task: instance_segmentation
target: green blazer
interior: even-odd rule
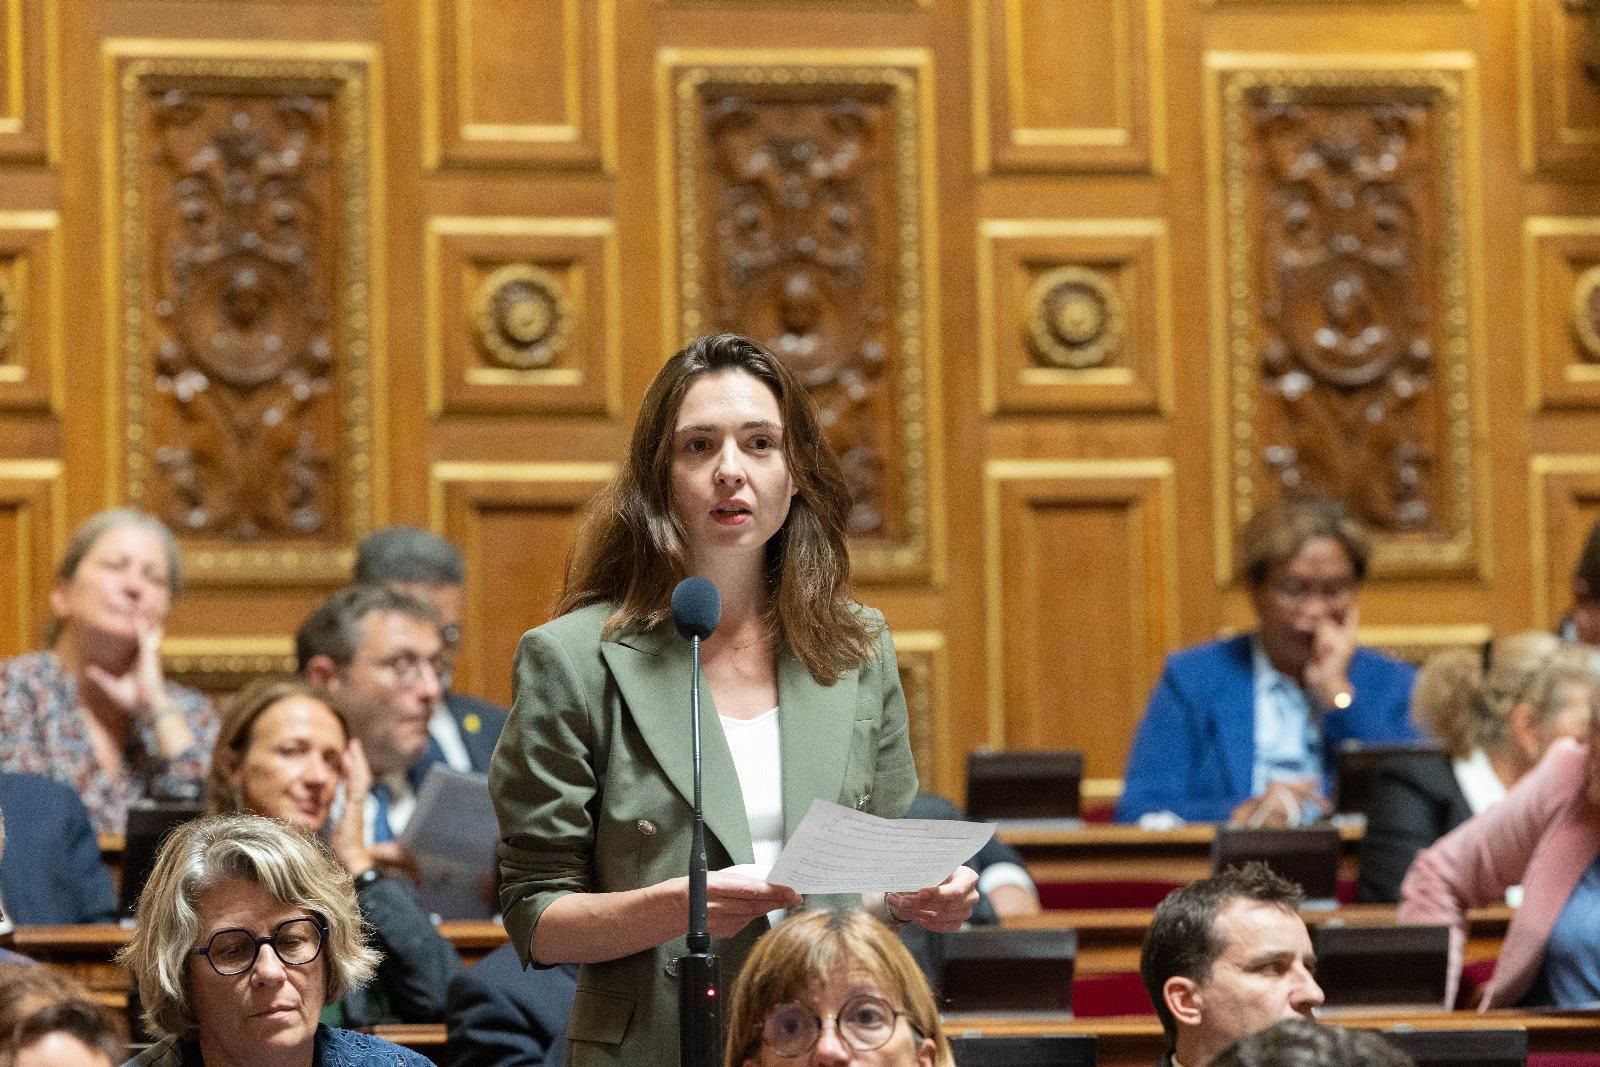
[[[647,886],[687,873],[690,852],[692,775],[688,706],[691,651],[669,624],[603,641],[600,628],[612,609],[603,603],[572,612],[522,636],[515,662],[516,699],[489,771],[500,828],[501,900],[506,928],[526,966],[534,928],[546,906],[565,893],[619,891]],[[882,631],[876,659],[827,686],[818,684],[797,658],[785,650],[778,662],[783,807],[787,838],[816,797],[888,817],[902,817],[917,789],[905,704],[889,634],[877,611],[862,610]],[[570,1067],[678,1062],[677,984],[670,962],[687,951],[682,936],[645,952],[581,968],[567,1035]],[[707,686],[701,686],[706,847],[712,870],[754,860],[738,776]],[[724,988],[728,990],[751,947],[768,926],[762,918],[731,938],[716,942]],[[812,898],[813,906],[859,902]]]

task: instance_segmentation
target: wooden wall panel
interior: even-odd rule
[[[1522,165],[1528,174],[1567,180],[1589,181],[1600,164],[1600,76],[1600,41],[1593,40],[1595,14],[1589,10],[1590,0],[1560,0],[1548,3],[1537,0],[1518,0],[1519,127]],[[1592,73],[1586,70],[1586,64],[1597,64]]]
[[[849,526],[860,572],[870,579],[930,577],[935,564],[931,517],[934,429],[928,422],[935,313],[925,273],[932,236],[925,212],[931,193],[931,112],[926,91],[928,56],[914,51],[833,50],[820,52],[667,52],[661,56],[661,125],[675,134],[672,169],[663,176],[663,201],[677,206],[678,332],[683,338],[724,330],[742,331],[767,343],[796,373],[816,400],[854,496]]]
[[[1525,321],[1528,400],[1531,411],[1568,408],[1600,409],[1600,218],[1569,218],[1533,217],[1524,223]]]
[[[463,613],[463,645],[456,672],[458,689],[510,706],[512,696],[511,667],[522,632],[549,620],[559,592],[567,558],[584,505],[615,471],[610,463],[500,463],[442,462],[430,472],[430,526],[462,549],[468,568],[468,601]]]
[[[0,0],[0,159],[38,161],[54,156],[55,108],[59,102],[53,99],[54,65],[57,59],[59,0]]]
[[[1169,268],[1166,226],[1160,219],[993,219],[980,222],[977,277],[984,409],[989,412],[1038,412],[1062,414],[1074,411],[1169,412],[1172,404]]]
[[[426,253],[428,304],[428,403],[430,414],[473,412],[524,414],[534,411],[618,415],[621,359],[617,323],[620,317],[619,266],[615,224],[606,218],[447,218],[429,220]]]
[[[931,789],[938,780],[939,754],[948,743],[948,719],[949,669],[944,636],[941,632],[925,630],[893,630],[892,635],[907,705],[911,742],[918,777],[924,789]]]
[[[0,212],[0,409],[46,410],[59,414],[62,406],[63,308],[59,214],[54,211]]]
[[[1075,748],[1085,751],[1087,777],[1119,777],[1132,731],[1176,634],[1174,466],[1167,460],[1108,461],[991,461],[985,469],[990,732],[996,743],[1012,748]]]
[[[126,433],[126,496],[174,527],[195,582],[340,581],[349,574],[351,546],[372,527],[376,455],[382,446],[382,408],[373,404],[371,354],[377,336],[371,275],[369,161],[371,51],[360,45],[232,46],[226,42],[112,41],[106,47],[118,156],[107,173],[108,197],[120,205],[117,289],[123,383],[118,424]]]
[[[1227,404],[1214,414],[1219,466],[1219,579],[1231,577],[1233,533],[1265,502],[1286,495],[1321,493],[1343,500],[1375,533],[1374,572],[1462,570],[1477,562],[1469,361],[1467,182],[1476,164],[1463,128],[1477,117],[1470,94],[1474,62],[1470,56],[1222,56],[1212,56],[1213,231],[1226,236],[1214,249],[1215,350],[1228,353]]]
[[[1164,168],[1162,62],[1162,3],[1158,0],[1083,0],[1069,5],[1050,0],[971,0],[973,43],[973,107],[979,172],[1016,170],[1161,172]]]
[[[47,597],[52,584],[55,560],[63,546],[64,486],[62,464],[52,460],[0,460],[0,606],[0,656],[13,655],[39,647],[43,620],[48,618]]]
[[[1600,454],[1581,455],[1533,455],[1530,464],[1530,531],[1533,537],[1531,585],[1534,591],[1534,623],[1538,628],[1554,627],[1572,602],[1572,571],[1590,530],[1600,521]]]
[[[612,170],[616,162],[613,131],[615,19],[614,0],[424,0],[422,12],[425,165],[431,169],[443,166],[571,166]]]

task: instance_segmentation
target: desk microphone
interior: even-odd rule
[[[681,1067],[717,1067],[722,1056],[717,957],[712,954],[707,915],[708,860],[705,842],[702,790],[702,757],[700,700],[700,644],[713,633],[720,619],[720,596],[713,582],[695,575],[679,582],[670,597],[673,620],[678,633],[692,644],[692,672],[690,692],[693,769],[693,819],[689,882],[688,953],[678,960]]]

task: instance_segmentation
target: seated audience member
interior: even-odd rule
[[[105,1012],[93,1001],[88,991],[66,975],[44,966],[0,963],[0,1067],[110,1067],[123,1059],[123,1048]]]
[[[1407,713],[1414,668],[1356,645],[1357,593],[1367,569],[1369,546],[1366,534],[1338,503],[1318,498],[1274,503],[1255,515],[1240,534],[1245,572],[1258,630],[1172,654],[1153,692],[1131,749],[1116,818],[1131,822],[1148,813],[1168,811],[1190,821],[1230,820],[1255,825],[1295,824],[1326,810],[1325,785],[1338,744],[1349,739],[1378,743],[1410,740],[1417,736]]]
[[[1314,977],[1315,961],[1308,931],[1297,910],[1302,898],[1300,889],[1260,863],[1248,863],[1172,891],[1155,910],[1141,954],[1139,970],[1165,1032],[1170,1050],[1158,1067],[1210,1067],[1218,1053],[1235,1040],[1285,1018],[1309,1017],[1325,998]]]
[[[371,980],[379,955],[364,944],[361,917],[349,876],[314,839],[276,820],[250,815],[220,815],[194,820],[175,829],[164,843],[139,902],[134,936],[117,958],[135,976],[148,1027],[163,1037],[129,1063],[137,1067],[314,1067],[429,1067],[422,1056],[376,1037],[318,1024],[321,1010]]]
[[[113,885],[84,805],[72,787],[37,775],[0,773],[0,908],[14,925],[65,925],[115,922],[117,918]],[[8,841],[6,831],[8,824],[13,829]]]
[[[776,1067],[780,1065],[871,1062],[889,1067],[955,1067],[929,985],[901,943],[887,927],[861,910],[817,909],[790,916],[755,943],[734,984],[728,1018],[725,1067]]]
[[[1600,519],[1590,531],[1575,568],[1573,579],[1573,602],[1559,629],[1559,634],[1563,639],[1600,647]]]
[[[1022,855],[995,835],[966,864],[978,873],[979,900],[969,921],[978,924],[990,924],[1021,916],[1037,914],[1041,909],[1037,887],[1025,868]],[[964,814],[949,799],[933,794],[917,793],[905,817],[913,819],[964,820]]]
[[[1236,1041],[1213,1061],[1213,1067],[1415,1067],[1412,1058],[1374,1033],[1318,1024],[1304,1019],[1287,1019]]]
[[[1600,701],[1593,700],[1587,743],[1558,739],[1535,768],[1513,787],[1502,802],[1468,821],[1419,854],[1404,881],[1398,917],[1401,922],[1448,924],[1452,929],[1449,998],[1453,1003],[1465,940],[1467,909],[1501,902],[1509,885],[1523,884],[1526,896],[1509,924],[1493,974],[1480,1001],[1484,1008],[1524,1005],[1575,1008],[1600,1003],[1600,799]]]
[[[453,544],[426,530],[398,525],[373,532],[358,545],[353,581],[362,584],[392,586],[435,605],[440,617],[443,698],[429,717],[429,748],[410,770],[412,788],[418,788],[432,763],[442,763],[457,771],[485,773],[508,712],[494,704],[453,691],[450,684],[462,632],[465,566],[460,552]]]
[[[210,804],[215,813],[245,812],[277,818],[309,834],[325,833],[334,858],[353,879],[357,906],[381,954],[373,984],[352,989],[341,1003],[344,1025],[366,1025],[377,1022],[438,1022],[444,1017],[446,983],[462,968],[458,955],[419,906],[410,882],[379,863],[380,855],[400,861],[393,845],[367,845],[361,816],[372,779],[359,741],[349,738],[343,716],[316,690],[299,678],[265,678],[246,687],[225,710],[212,766]],[[337,819],[330,821],[336,790],[342,784],[345,802]]]
[[[565,1031],[576,993],[578,968],[575,963],[524,971],[513,945],[506,943],[451,980],[447,992],[447,1039],[441,1067],[558,1067],[565,1062]]]
[[[49,598],[53,618],[46,649],[0,662],[0,771],[41,774],[68,784],[81,796],[97,832],[122,834],[130,802],[141,797],[194,799],[201,793],[216,726],[210,705],[202,694],[164,679],[159,652],[164,622],[180,584],[178,545],[161,522],[135,509],[100,512],[86,521],[71,537]]]
[[[1451,829],[1503,799],[1509,787],[1534,767],[1556,737],[1582,737],[1587,731],[1591,698],[1600,679],[1600,653],[1544,633],[1528,632],[1489,642],[1480,650],[1450,650],[1432,656],[1419,673],[1412,704],[1417,723],[1444,742],[1453,764],[1450,771],[1434,760],[1395,759],[1377,769],[1369,786],[1366,830],[1359,847],[1359,900],[1390,903],[1398,901],[1401,882],[1415,855]]]
[[[317,608],[296,633],[297,666],[303,677],[338,700],[354,737],[361,742],[374,780],[363,812],[368,844],[388,843],[401,833],[415,808],[416,795],[407,772],[426,753],[430,740],[428,722],[442,691],[440,678],[445,666],[438,611],[429,602],[386,586],[351,586],[332,595]]]

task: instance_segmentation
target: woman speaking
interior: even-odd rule
[[[489,774],[501,828],[500,860],[505,924],[520,954],[538,964],[583,963],[567,1033],[572,1066],[677,1062],[676,958],[685,952],[693,786],[688,709],[691,652],[670,621],[671,590],[684,577],[704,576],[721,592],[721,623],[701,647],[708,695],[704,752],[709,924],[725,976],[735,974],[772,912],[802,903],[792,890],[715,867],[773,861],[815,797],[893,818],[903,815],[916,789],[904,698],[883,616],[851,601],[845,531],[849,495],[811,400],[777,358],[748,339],[727,334],[696,339],[663,366],[646,393],[623,469],[590,509],[568,573],[557,619],[524,635],[516,657],[516,701]],[[860,902],[893,923],[912,922],[940,932],[958,928],[976,899],[975,876],[963,866],[937,887]]]

